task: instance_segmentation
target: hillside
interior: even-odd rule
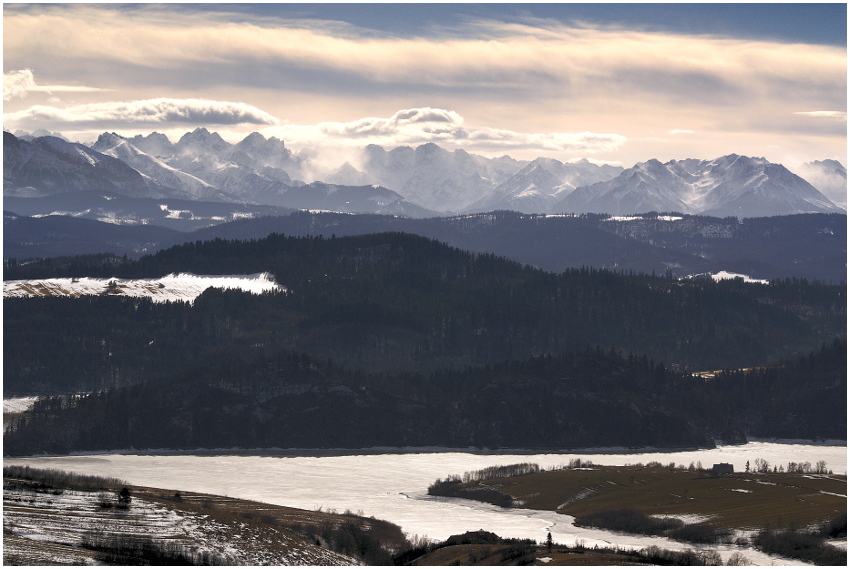
[[[176,246],[136,261],[105,257],[39,270],[88,282],[92,276],[111,280],[116,289],[139,278],[157,291],[169,291],[161,276],[181,272],[212,276],[266,274],[263,283],[277,290],[261,293],[209,288],[190,302],[166,302],[109,294],[69,297],[4,298],[4,395],[99,393],[42,401],[5,436],[5,452],[19,454],[112,448],[448,446],[455,447],[571,448],[614,445],[682,447],[711,446],[713,436],[736,442],[745,435],[840,438],[846,428],[846,373],[841,366],[846,330],[846,288],[792,280],[764,284],[619,274],[589,269],[549,273],[490,255],[473,255],[418,236],[390,233],[330,239],[276,235],[244,242],[217,240]],[[715,373],[712,382],[682,372],[781,365],[780,371],[760,370],[742,377]],[[813,363],[790,364],[822,347]]]
[[[5,347],[4,378],[8,393],[88,391],[162,376],[199,364],[292,351],[364,371],[414,372],[526,359],[535,355],[573,353],[596,345],[647,356],[677,369],[716,369],[770,365],[811,350],[845,333],[846,303],[843,287],[791,281],[762,285],[704,280],[684,282],[659,277],[622,275],[585,268],[552,274],[489,255],[472,255],[420,237],[402,234],[382,234],[334,239],[285,237],[280,235],[243,242],[217,240],[174,247],[137,261],[42,270],[64,277],[155,278],[184,271],[201,275],[245,275],[269,272],[287,294],[255,295],[211,289],[200,295],[192,306],[116,297],[46,298],[8,298],[4,300]],[[16,273],[7,268],[7,279]]]
[[[101,564],[120,565],[308,565],[315,566],[369,564],[392,564],[392,555],[411,547],[399,527],[384,521],[355,515],[305,510],[199,493],[133,486],[121,481],[48,470],[12,466],[4,468],[4,522],[3,565]],[[123,503],[118,499],[124,488],[130,500]]]

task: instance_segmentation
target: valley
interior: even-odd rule
[[[104,495],[64,491],[62,500],[8,492],[8,562],[114,562],[126,555],[180,556],[195,562],[311,564],[400,562],[418,564],[583,564],[708,563],[748,560],[762,564],[787,559],[730,543],[696,551],[688,541],[643,537],[569,525],[540,503],[527,520],[518,508],[470,510],[464,499],[427,497],[425,479],[390,490],[406,503],[383,502],[354,489],[343,499],[327,491],[325,475],[306,499],[271,482],[271,495],[234,482],[239,476],[223,465],[224,481],[208,485],[179,473],[181,462],[232,456],[234,466],[277,472],[265,457],[317,458],[298,469],[320,475],[323,461],[403,451],[414,459],[428,449],[476,449],[488,464],[494,448],[554,453],[587,447],[723,453],[754,438],[842,441],[846,434],[846,286],[837,259],[846,254],[846,216],[825,213],[744,219],[707,217],[673,213],[533,215],[505,211],[432,218],[329,212],[265,210],[247,206],[81,192],[63,196],[78,213],[57,211],[51,197],[10,199],[31,217],[7,213],[4,222],[4,399],[15,396],[3,418],[6,465],[61,461],[27,456],[103,453],[82,459],[82,473],[125,461],[115,452],[141,451],[130,470],[136,477],[148,458],[173,477],[154,476],[131,490],[138,499],[136,526],[93,503]],[[336,532],[351,518],[323,511],[316,499],[390,519],[396,529],[368,539],[359,533]],[[433,523],[407,513],[413,505],[454,513],[427,539],[402,532],[434,531]],[[556,531],[556,544],[546,547],[539,524]],[[357,469],[349,477],[368,484],[367,472]],[[153,487],[182,488],[181,498]],[[421,462],[413,471],[441,473]],[[242,501],[267,497],[277,506]],[[298,503],[306,512],[287,514]],[[67,548],[76,539],[89,546]]]

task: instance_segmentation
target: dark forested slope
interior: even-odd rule
[[[217,240],[177,246],[140,260],[99,267],[76,265],[89,276],[120,277],[159,277],[176,271],[203,274],[246,274],[269,271],[289,292],[256,296],[236,291],[207,290],[193,304],[156,304],[144,299],[113,297],[53,298],[10,298],[4,300],[4,387],[6,394],[37,392],[75,392],[136,383],[171,374],[195,365],[292,350],[362,371],[413,372],[478,365],[548,354],[561,354],[598,345],[646,355],[675,369],[716,369],[775,364],[845,334],[846,288],[792,281],[763,285],[705,280],[688,282],[580,268],[555,275],[489,255],[473,255],[415,235],[382,234],[343,238],[299,238],[276,235],[246,242]]]
[[[560,449],[602,446],[710,447],[717,436],[729,443],[742,442],[745,435],[841,438],[846,431],[846,373],[839,365],[846,360],[846,342],[838,342],[786,366],[748,374],[742,380],[724,376],[716,381],[670,371],[646,358],[597,349],[556,357],[547,356],[489,366],[430,374],[364,374],[313,361],[302,355],[288,354],[193,368],[170,378],[85,396],[58,397],[39,401],[29,417],[13,422],[4,438],[6,454],[137,448],[358,448],[378,446],[419,446]]]

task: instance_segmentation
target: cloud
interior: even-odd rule
[[[409,109],[399,111],[389,118],[366,118],[347,123],[320,123],[317,128],[328,135],[354,138],[376,136],[398,136],[407,133],[415,134],[422,132],[427,132],[433,135],[445,134],[456,137],[463,129],[463,118],[454,111],[426,107]]]
[[[95,71],[107,64],[126,81],[133,81],[134,68],[149,70],[209,70],[201,75],[227,80],[221,69],[241,71],[258,83],[281,87],[292,74],[309,70],[325,77],[329,74],[355,76],[378,92],[390,85],[402,84],[434,89],[456,88],[548,94],[565,93],[592,99],[602,94],[695,101],[713,106],[721,96],[775,98],[790,90],[795,98],[827,89],[834,96],[841,96],[846,88],[846,52],[845,48],[576,25],[565,25],[551,22],[513,23],[478,21],[434,37],[379,36],[350,26],[342,30],[318,22],[275,18],[239,19],[209,11],[191,13],[162,6],[119,10],[93,5],[74,5],[61,8],[49,7],[5,10],[4,57],[9,61],[37,58],[53,61],[54,68],[66,59],[77,63],[94,62]],[[344,90],[349,83],[338,81],[336,85]]]
[[[4,101],[9,101],[15,98],[25,98],[29,92],[85,92],[108,91],[108,89],[104,89],[92,87],[65,85],[37,85],[34,76],[32,69],[22,69],[20,70],[15,70],[4,73],[3,90]]]
[[[17,70],[4,73],[3,86],[3,95],[4,101],[9,101],[13,98],[20,97],[22,98],[26,96],[27,92],[35,87],[34,77],[32,71],[28,69]]]
[[[670,129],[672,130],[668,130],[668,134],[675,136],[678,135],[684,135],[693,134],[696,132],[695,131],[687,129]]]
[[[816,118],[824,118],[841,120],[846,121],[847,115],[846,111],[807,111],[805,112],[795,112],[794,115],[801,115],[808,116]]]
[[[286,122],[275,126],[288,140],[320,145],[323,139],[411,145],[430,140],[460,147],[461,140],[493,149],[534,148],[617,149],[617,160],[645,160],[651,155],[721,155],[731,141],[747,135],[753,155],[770,146],[804,144],[786,133],[803,133],[810,156],[846,154],[846,115],[819,115],[822,109],[845,109],[847,94],[847,58],[845,46],[815,45],[749,38],[526,19],[504,22],[467,18],[424,34],[380,32],[338,22],[289,18],[290,9],[240,15],[216,7],[86,4],[11,4],[4,7],[4,60],[8,69],[32,68],[57,83],[94,84],[121,90],[123,100],[163,97],[247,101]],[[423,105],[419,101],[464,115],[465,122],[447,115],[393,116],[392,110]],[[663,133],[655,145],[624,144],[621,135],[633,142]],[[5,110],[20,111],[24,105],[16,98]],[[683,125],[699,134],[678,133]],[[54,130],[62,125],[37,125]]]
[[[287,124],[263,130],[264,134],[282,137],[291,146],[323,145],[362,146],[373,144],[385,146],[416,145],[432,142],[448,147],[464,148],[471,151],[503,151],[520,149],[543,151],[595,153],[615,150],[626,142],[626,137],[618,134],[603,134],[590,132],[570,133],[523,133],[510,130],[467,125],[461,115],[454,111],[427,107],[400,110],[388,118],[372,117],[344,123],[323,122],[313,126]]]
[[[243,103],[194,99],[177,99],[160,98],[129,102],[113,102],[85,104],[62,108],[46,106],[34,106],[21,111],[4,114],[4,123],[21,124],[49,124],[53,128],[102,125],[106,128],[119,128],[123,123],[147,124],[176,123],[190,125],[233,125],[242,124],[273,125],[278,123],[276,118],[257,108]]]

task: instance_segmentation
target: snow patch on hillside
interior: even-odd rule
[[[769,284],[768,280],[760,279],[755,279],[750,277],[746,275],[724,271],[719,272],[710,276],[716,281],[740,278],[744,280],[744,282],[753,283]]]
[[[39,398],[36,396],[29,396],[25,397],[21,397],[3,398],[3,414],[16,414],[25,412],[32,408],[35,402]]]
[[[226,275],[222,276],[196,275],[189,273],[174,273],[158,279],[76,278],[57,278],[33,280],[4,281],[3,296],[7,298],[45,296],[73,296],[104,295],[149,298],[155,302],[181,301],[192,303],[202,293],[209,288],[236,289],[255,294],[261,294],[267,292],[285,292],[286,288],[276,283],[272,274],[263,272],[249,275]]]

